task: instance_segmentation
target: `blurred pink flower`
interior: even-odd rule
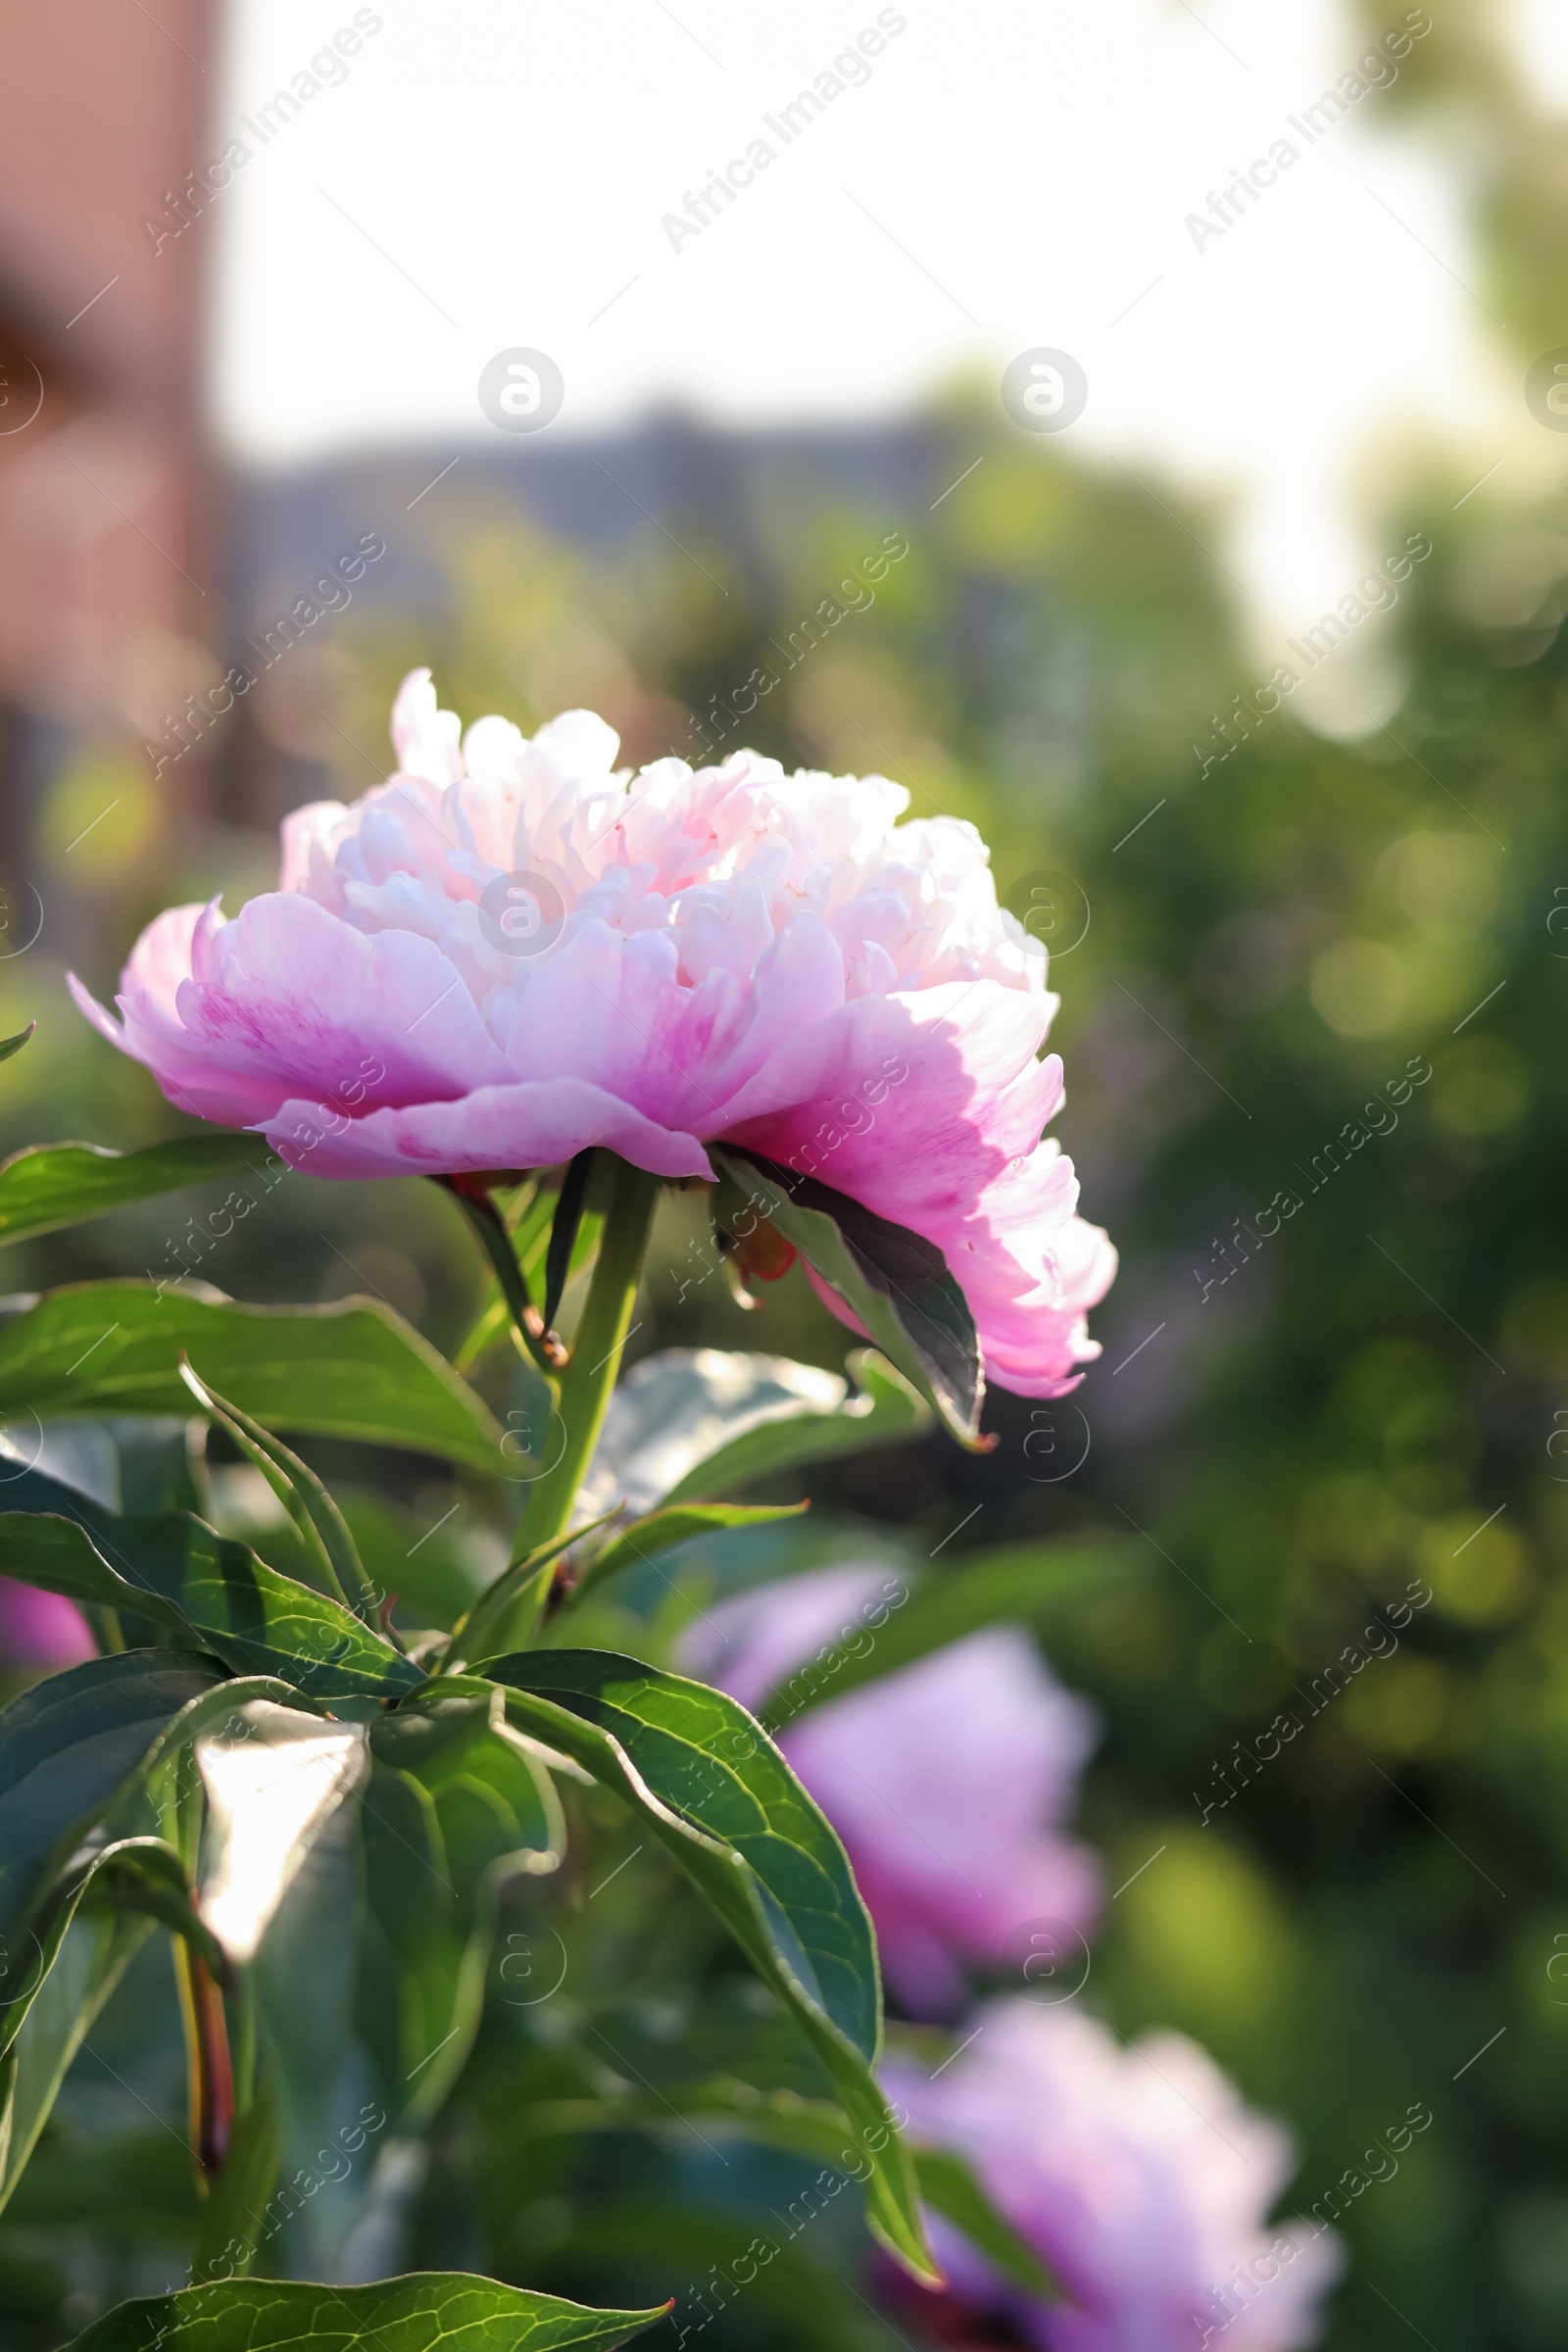
[[[95,1642],[82,1616],[69,1599],[7,1577],[0,1577],[0,1672],[38,1670],[55,1672],[97,1655]]]
[[[949,2016],[965,1997],[962,1960],[1022,1969],[1031,1931],[1050,1921],[1061,1930],[1054,1959],[1067,1964],[1099,1908],[1102,1874],[1090,1849],[1057,1834],[1098,1731],[1094,1710],[1052,1679],[1024,1632],[1002,1626],[980,1632],[840,1698],[829,1697],[780,1732],[779,1745],[842,1838],[877,1931],[884,1975],[906,2009],[918,2017]],[[714,1604],[683,1639],[683,1664],[753,1707],[783,1685],[782,1715],[823,1684],[805,1663],[841,1639],[870,1645],[906,1588],[889,1570],[857,1565],[810,1572]]]
[[[595,1143],[666,1177],[712,1175],[705,1144],[723,1137],[814,1176],[939,1246],[973,1307],[991,1377],[1024,1395],[1054,1395],[1097,1350],[1084,1322],[1115,1272],[1106,1237],[1077,1218],[1073,1167],[1040,1133],[1061,1100],[1060,1060],[1036,1058],[1057,1001],[1046,991],[1046,954],[998,904],[984,844],[970,824],[948,818],[898,823],[909,796],[889,780],[796,773],[747,751],[698,772],[669,758],[636,773],[615,768],[619,738],[588,711],[555,717],[530,741],[501,717],[480,718],[463,737],[421,669],[405,680],[392,718],[399,772],[353,807],[319,802],[285,820],[280,892],[253,899],[231,923],[213,905],[169,909],[142,934],[121,979],[119,1023],[73,981],[78,1005],[111,1041],[151,1067],[171,1101],[206,1119],[259,1129],[291,1164],[343,1178],[546,1167]]]
[[[983,2004],[966,2022],[969,2045],[933,2078],[902,2057],[883,2067],[888,2094],[909,2112],[911,2133],[966,2154],[995,2204],[1054,2274],[1072,2301],[1050,2305],[1022,2297],[940,2219],[933,2222],[933,2240],[960,2297],[1005,2311],[1046,2352],[1197,2352],[1205,2343],[1232,2352],[1290,2352],[1317,2341],[1325,2325],[1320,2303],[1343,2266],[1340,2241],[1323,2228],[1270,2225],[1265,2217],[1295,2167],[1291,2143],[1282,2127],[1250,2111],[1207,2054],[1181,2034],[1158,2033],[1126,2046],[1084,2011],[1010,1996]]]

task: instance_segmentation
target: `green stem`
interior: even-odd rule
[[[599,1254],[567,1366],[553,1387],[556,1400],[546,1446],[563,1448],[550,1467],[533,1482],[514,1548],[513,1565],[565,1534],[579,1487],[597,1444],[628,1333],[661,1180],[623,1161],[616,1160]],[[528,1636],[535,1613],[525,1592],[490,1635],[490,1652],[495,1655]]]

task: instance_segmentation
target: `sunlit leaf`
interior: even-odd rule
[[[357,1439],[441,1456],[480,1471],[517,1473],[519,1465],[500,1453],[500,1432],[484,1405],[418,1334],[381,1303],[351,1299],[318,1307],[266,1308],[201,1298],[140,1282],[81,1284],[50,1292],[0,1327],[0,1420],[20,1415],[144,1414],[187,1416],[191,1400],[178,1373],[182,1351],[221,1393],[269,1428]]]
[[[249,1696],[291,1697],[286,1685],[228,1682],[212,1661],[189,1652],[141,1649],[87,1661],[29,1689],[0,1713],[0,1942],[24,1984],[31,1946],[18,1939],[29,1913],[85,1833],[165,1757]]]
[[[312,1846],[339,1806],[362,1789],[368,1773],[368,1732],[363,1725],[330,1721],[270,1699],[251,1698],[234,1705],[220,1727],[196,1739],[195,1755],[209,1802],[201,1904],[202,1915],[232,1960],[250,1961]]]
[[[120,2304],[74,2340],[71,2352],[442,2352],[455,2341],[466,2352],[608,2352],[666,2316],[668,2305],[641,2311],[595,2311],[558,2298],[457,2273],[416,2273],[371,2285],[323,2286],[280,2280],[214,2282]]]
[[[81,1143],[32,1147],[18,1152],[0,1165],[0,1244],[24,1240],[103,1215],[113,1209],[174,1190],[248,1173],[262,1176],[281,1167],[262,1137],[246,1133],[216,1132],[179,1138],[125,1154]],[[0,1044],[0,1060],[24,1043],[25,1037]],[[249,1194],[240,1215],[249,1215],[252,1202]]]
[[[931,1420],[929,1408],[906,1381],[871,1349],[858,1351],[848,1359],[860,1394],[839,1375],[771,1355],[711,1349],[668,1349],[645,1358],[616,1386],[584,1492],[595,1509],[609,1509],[623,1499],[636,1511],[718,1495],[760,1476],[917,1435]]]

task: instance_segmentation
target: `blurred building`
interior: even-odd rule
[[[12,891],[36,879],[38,810],[56,779],[84,755],[131,802],[139,850],[201,794],[202,751],[168,765],[150,792],[155,764],[142,752],[215,673],[214,478],[201,407],[203,291],[211,255],[201,219],[216,74],[215,12],[208,0],[157,0],[107,9],[93,0],[57,0],[48,8],[9,12],[7,73],[0,79],[0,865]],[[63,915],[76,882],[65,838],[52,847]],[[106,808],[109,842],[124,838],[124,818]],[[102,869],[102,849],[80,863],[83,876]]]

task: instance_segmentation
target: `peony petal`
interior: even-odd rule
[[[565,1077],[549,1081],[486,1086],[451,1102],[433,1102],[348,1117],[313,1099],[291,1099],[259,1125],[274,1149],[292,1166],[323,1177],[356,1178],[554,1166],[592,1145],[606,1145],[636,1164],[667,1178],[713,1176],[698,1139],[657,1125],[607,1091],[579,1078]]]

